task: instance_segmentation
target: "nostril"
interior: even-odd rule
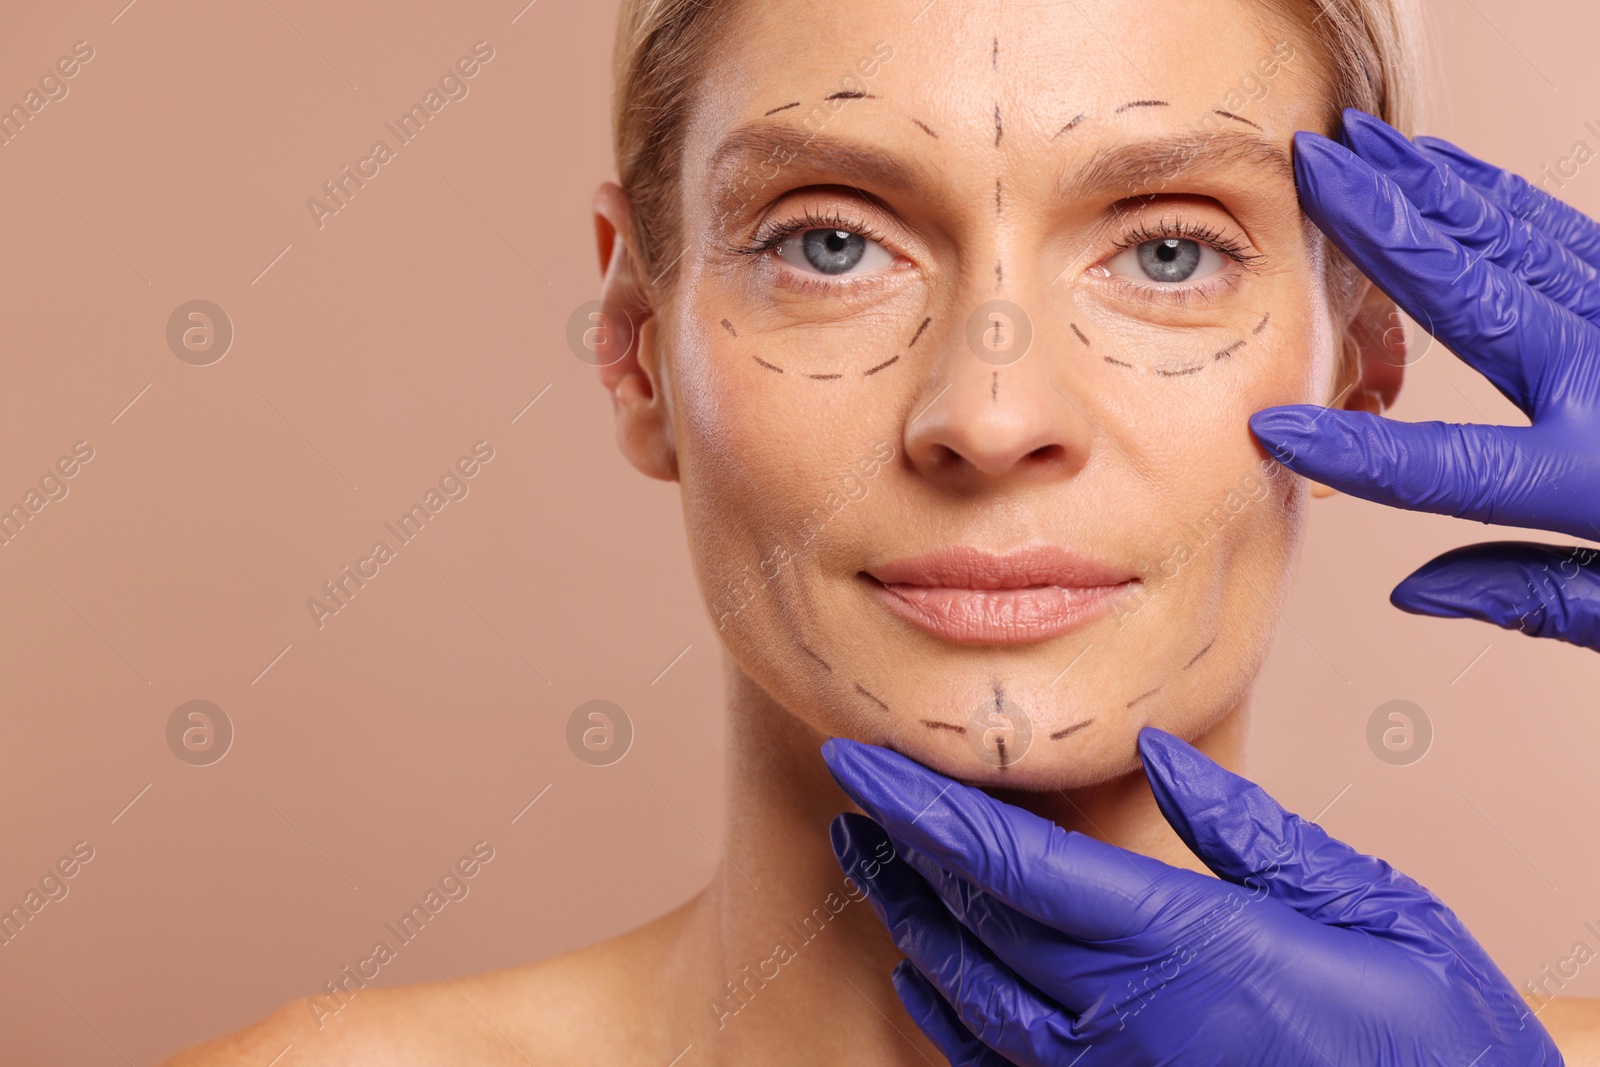
[[[1027,454],[1027,459],[1041,463],[1055,463],[1064,461],[1066,456],[1065,448],[1058,444],[1048,444],[1035,449]]]

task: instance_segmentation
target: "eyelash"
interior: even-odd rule
[[[1153,226],[1142,222],[1111,243],[1118,253],[1152,240],[1176,238],[1195,240],[1212,248],[1246,270],[1255,270],[1261,254],[1249,252],[1244,244],[1210,226],[1177,218],[1171,220],[1163,218]],[[747,244],[726,250],[737,255],[758,256],[773,250],[795,235],[816,229],[843,230],[883,244],[885,238],[871,227],[831,211],[818,215],[808,207],[802,215],[777,222],[769,221],[762,224]],[[1212,296],[1213,287],[1144,285],[1117,275],[1117,282],[1138,297],[1150,300],[1167,300],[1186,305],[1192,298]],[[825,276],[797,277],[798,271],[785,272],[783,285],[809,292],[834,293],[870,282],[834,281]],[[1235,285],[1237,279],[1221,284]]]
[[[1211,226],[1178,218],[1168,219],[1164,217],[1153,226],[1141,222],[1112,243],[1118,253],[1150,241],[1175,238],[1192,240],[1207,245],[1245,270],[1255,271],[1262,254],[1249,252],[1246,245]],[[1196,298],[1205,299],[1215,295],[1218,286],[1233,288],[1238,283],[1238,278],[1221,278],[1214,274],[1191,286],[1144,284],[1120,275],[1114,277],[1113,284],[1136,298],[1151,301],[1165,301],[1185,306]]]
[[[888,240],[871,227],[831,211],[820,215],[807,208],[803,215],[778,222],[764,222],[746,245],[727,249],[737,255],[758,256],[774,250],[795,235],[816,229],[840,229],[883,244]],[[858,289],[871,281],[834,281],[824,275],[806,276],[795,270],[783,271],[781,284],[806,292],[836,294],[849,289]]]

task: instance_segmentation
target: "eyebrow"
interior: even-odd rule
[[[831,172],[861,183],[905,193],[933,180],[936,172],[930,167],[905,160],[881,149],[824,133],[812,133],[785,122],[751,122],[730,131],[710,156],[710,174],[716,189],[722,190],[722,197],[731,198],[736,190],[728,187],[742,164],[753,168],[805,166],[810,169]],[[757,168],[751,172],[758,188],[769,181]]]
[[[1168,137],[1110,145],[1095,152],[1085,163],[1060,177],[1055,190],[1063,200],[1108,191],[1147,190],[1143,195],[1158,193],[1173,179],[1211,176],[1241,165],[1268,170],[1274,177],[1292,183],[1294,175],[1292,160],[1288,148],[1266,137],[1230,129],[1215,131],[1191,131]]]
[[[1233,129],[1215,131],[1192,129],[1175,134],[1109,145],[1094,152],[1085,162],[1058,175],[1055,194],[1065,201],[1112,191],[1130,195],[1151,195],[1162,191],[1170,180],[1210,176],[1241,166],[1264,168],[1277,178],[1293,183],[1293,165],[1288,149],[1267,137]],[[751,185],[758,190],[781,175],[767,178],[760,169],[800,167],[838,175],[842,185],[862,185],[898,192],[913,192],[934,182],[940,173],[937,167],[904,158],[882,148],[822,132],[814,133],[787,123],[755,121],[735,128],[712,150],[709,171],[725,212],[731,212],[739,190],[733,181],[741,164],[751,168]]]

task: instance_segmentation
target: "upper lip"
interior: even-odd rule
[[[951,546],[915,556],[893,560],[867,568],[864,572],[886,586],[899,584],[938,588],[994,590],[1050,586],[1085,588],[1117,585],[1135,579],[1137,575],[1055,545],[1044,544],[1021,547],[998,553],[971,546]]]

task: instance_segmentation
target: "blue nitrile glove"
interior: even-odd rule
[[[1294,404],[1265,409],[1249,419],[1254,433],[1287,467],[1348,494],[1398,507],[1600,539],[1600,225],[1533,186],[1438,139],[1413,144],[1377,118],[1346,109],[1342,145],[1309,131],[1295,136],[1295,166],[1301,203],[1308,216],[1382,291],[1531,417],[1531,427],[1396,422],[1365,413]],[[1390,596],[1395,606],[1418,614],[1475,618],[1600,650],[1600,552],[1522,542],[1472,545],[1440,556],[1401,582]]]
[[[1074,833],[877,746],[834,738],[822,750],[835,779],[871,817],[841,814],[830,828],[839,863],[863,888],[906,959],[892,977],[910,1016],[955,1065],[1063,1067],[1101,1063],[1295,1067],[1421,1065],[1536,1067],[1564,1062],[1547,1032],[1453,913],[1424,888],[1379,859],[1356,852],[1171,735],[1146,727],[1138,739],[1145,768],[1161,811],[1187,845],[1220,877],[1215,879]],[[883,861],[886,835],[898,860]]]

